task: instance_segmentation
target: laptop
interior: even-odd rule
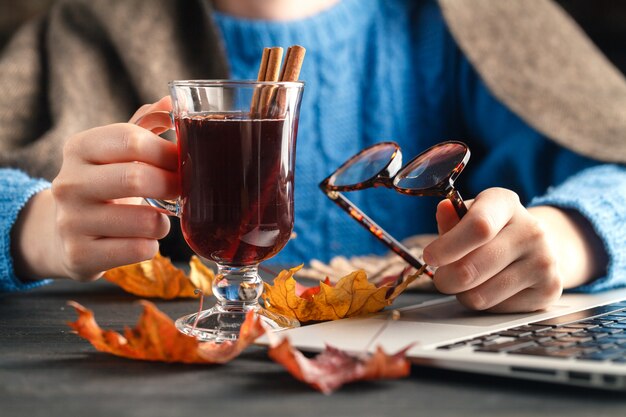
[[[305,351],[322,351],[326,344],[352,352],[362,352],[368,345],[371,352],[379,345],[388,353],[394,353],[414,343],[406,356],[416,364],[455,370],[615,390],[626,390],[626,288],[595,294],[565,294],[555,305],[544,311],[521,314],[495,314],[471,311],[465,308],[452,297],[446,297],[399,309],[400,315],[391,320],[391,310],[370,316],[333,321],[282,331],[280,335],[288,337],[294,346]]]

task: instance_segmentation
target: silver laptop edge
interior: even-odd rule
[[[380,345],[387,353],[393,353],[413,344],[406,355],[417,364],[462,371],[505,376],[617,390],[626,390],[626,364],[607,361],[592,361],[568,358],[551,358],[501,353],[476,352],[470,346],[452,350],[436,349],[443,346],[516,327],[585,310],[591,308],[626,300],[626,289],[593,294],[566,294],[549,310],[537,313],[504,315],[474,312],[465,309],[451,296],[399,309],[400,318],[394,321],[390,320],[390,311],[367,317],[347,319],[301,327],[280,332],[280,337],[288,337],[294,347],[309,351],[321,351],[327,344],[352,352],[362,352],[369,346],[370,352]],[[269,344],[269,339],[263,337],[259,344]]]

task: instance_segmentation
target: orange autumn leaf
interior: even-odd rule
[[[181,270],[175,267],[169,259],[158,253],[153,259],[112,269],[104,273],[105,279],[118,285],[128,292],[143,297],[156,297],[164,299],[169,299],[196,296],[195,290],[200,289],[206,295],[211,294],[211,285],[214,275],[212,270],[203,265],[196,256],[192,256],[190,263],[191,272],[189,277]]]
[[[269,348],[268,355],[276,362],[284,366],[292,376],[301,381],[326,394],[331,393],[346,383],[365,380],[404,378],[410,374],[410,364],[405,355],[410,346],[393,355],[386,354],[379,346],[373,355],[353,356],[342,350],[329,346],[314,358],[310,359],[306,357],[299,351],[293,348],[286,338],[277,345]]]
[[[67,303],[75,308],[79,316],[75,322],[68,323],[70,327],[74,329],[78,335],[88,340],[98,351],[110,353],[114,355],[132,359],[155,361],[206,364],[226,363],[236,357],[257,338],[265,332],[259,317],[252,312],[248,313],[240,331],[239,339],[235,342],[227,341],[221,343],[207,342],[200,342],[195,338],[179,332],[171,319],[159,310],[150,302],[142,300],[143,312],[135,329],[126,328],[123,335],[114,331],[101,329],[96,322],[92,311],[75,302]]]
[[[326,321],[358,316],[377,312],[390,305],[419,274],[414,274],[401,281],[386,282],[382,285],[377,286],[369,282],[365,272],[360,270],[343,277],[333,286],[327,282],[322,282],[314,289],[301,292],[293,275],[301,268],[301,266],[281,271],[271,285],[265,282],[262,297],[268,310],[291,317],[295,318],[301,322]]]

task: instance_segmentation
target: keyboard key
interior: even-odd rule
[[[622,330],[626,329],[626,323],[613,323],[603,326],[604,328],[615,329],[622,329]]]
[[[578,322],[575,323],[577,324],[587,324],[594,325],[603,324],[603,321],[598,319],[593,319],[589,320],[585,320]]]
[[[612,360],[617,358],[624,357],[624,350],[620,349],[611,349],[613,350],[608,350],[592,353],[582,355],[578,358],[585,360],[603,361],[608,360]]]
[[[626,338],[619,338],[615,337],[616,335],[614,336],[610,336],[602,339],[602,342],[605,343],[611,343],[617,345],[621,345],[626,344]]]
[[[516,330],[512,330],[507,330],[499,332],[498,335],[506,337],[523,337],[532,335],[532,331]]]
[[[580,355],[584,355],[583,350],[578,348],[566,348],[568,349],[563,349],[551,352],[548,353],[548,356],[552,357],[563,358],[567,358],[576,357]]]
[[[548,353],[554,351],[558,350],[558,348],[554,348],[537,346],[530,346],[532,347],[527,347],[516,350],[509,352],[511,354],[532,355],[533,356],[548,356]]]
[[[602,327],[596,327],[594,328],[586,329],[586,332],[589,333],[608,333],[611,331]]]
[[[607,320],[595,319],[591,320],[591,321],[600,326],[604,326],[604,325],[613,323],[613,321]]]
[[[576,342],[566,341],[561,341],[561,339],[557,340],[556,340],[544,342],[540,343],[541,346],[546,347],[564,348],[569,347],[576,345]]]
[[[594,337],[583,335],[571,335],[573,336],[569,336],[562,338],[560,338],[559,341],[563,342],[584,343],[582,342],[592,341]],[[626,344],[626,339],[625,342]]]
[[[598,324],[588,323],[570,323],[572,324],[567,324],[566,328],[574,328],[585,329],[598,327]]]
[[[560,331],[567,332],[571,334],[583,333],[587,329],[582,328],[573,327],[567,326],[554,328],[555,331]]]
[[[543,333],[542,331],[541,336],[547,337],[558,338],[566,337],[570,334],[566,332],[556,332],[552,330],[544,332]]]
[[[569,333],[573,333],[580,332],[584,331],[584,329],[576,328],[570,328],[566,326],[559,326],[561,327],[556,327],[551,330],[552,332]]]
[[[596,340],[580,343],[579,345],[580,347],[589,348],[595,348],[600,350],[615,346],[615,344],[609,341],[609,342],[604,343],[605,338],[604,338],[600,340]]]
[[[551,326],[546,326],[526,325],[522,325],[524,326],[519,326],[511,329],[509,330],[524,331],[529,331],[537,333],[540,332],[549,330],[553,327]]]
[[[539,335],[534,335],[531,337],[535,342],[540,343],[546,342],[552,340],[556,340],[555,338],[548,336],[544,336],[541,334]]]
[[[525,347],[536,346],[536,344],[533,340],[527,339],[517,339],[517,340],[506,342],[496,344],[479,348],[475,351],[488,352],[505,352],[513,350],[520,349]]]
[[[626,300],[621,300],[623,301],[620,301],[610,304],[610,306],[620,307],[622,308],[626,308]]]
[[[626,317],[622,316],[620,316],[617,314],[609,314],[611,315],[602,316],[601,318],[604,320],[609,320],[613,321],[618,322],[626,321]]]
[[[548,326],[552,326],[565,325],[563,324],[578,322],[587,318],[592,318],[611,313],[623,310],[626,306],[616,305],[606,305],[583,310],[550,319],[544,320],[538,322],[530,323],[531,325]]]
[[[624,330],[619,328],[601,327],[601,329],[603,329],[605,333],[608,333],[613,336],[617,334],[625,332],[624,331]]]
[[[464,342],[461,342],[457,343],[441,346],[436,349],[445,350],[453,350],[461,348],[466,346],[466,343]]]

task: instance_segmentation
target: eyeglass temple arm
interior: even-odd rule
[[[452,203],[455,210],[460,220],[468,212],[469,211],[463,200],[459,192],[453,187],[446,196]]]
[[[344,195],[337,191],[328,191],[324,190],[325,194],[336,204],[344,210],[362,226],[375,236],[390,249],[419,271],[421,271],[433,279],[433,274],[429,269],[410,253],[408,248],[394,238],[364,213],[360,210],[348,199]]]

